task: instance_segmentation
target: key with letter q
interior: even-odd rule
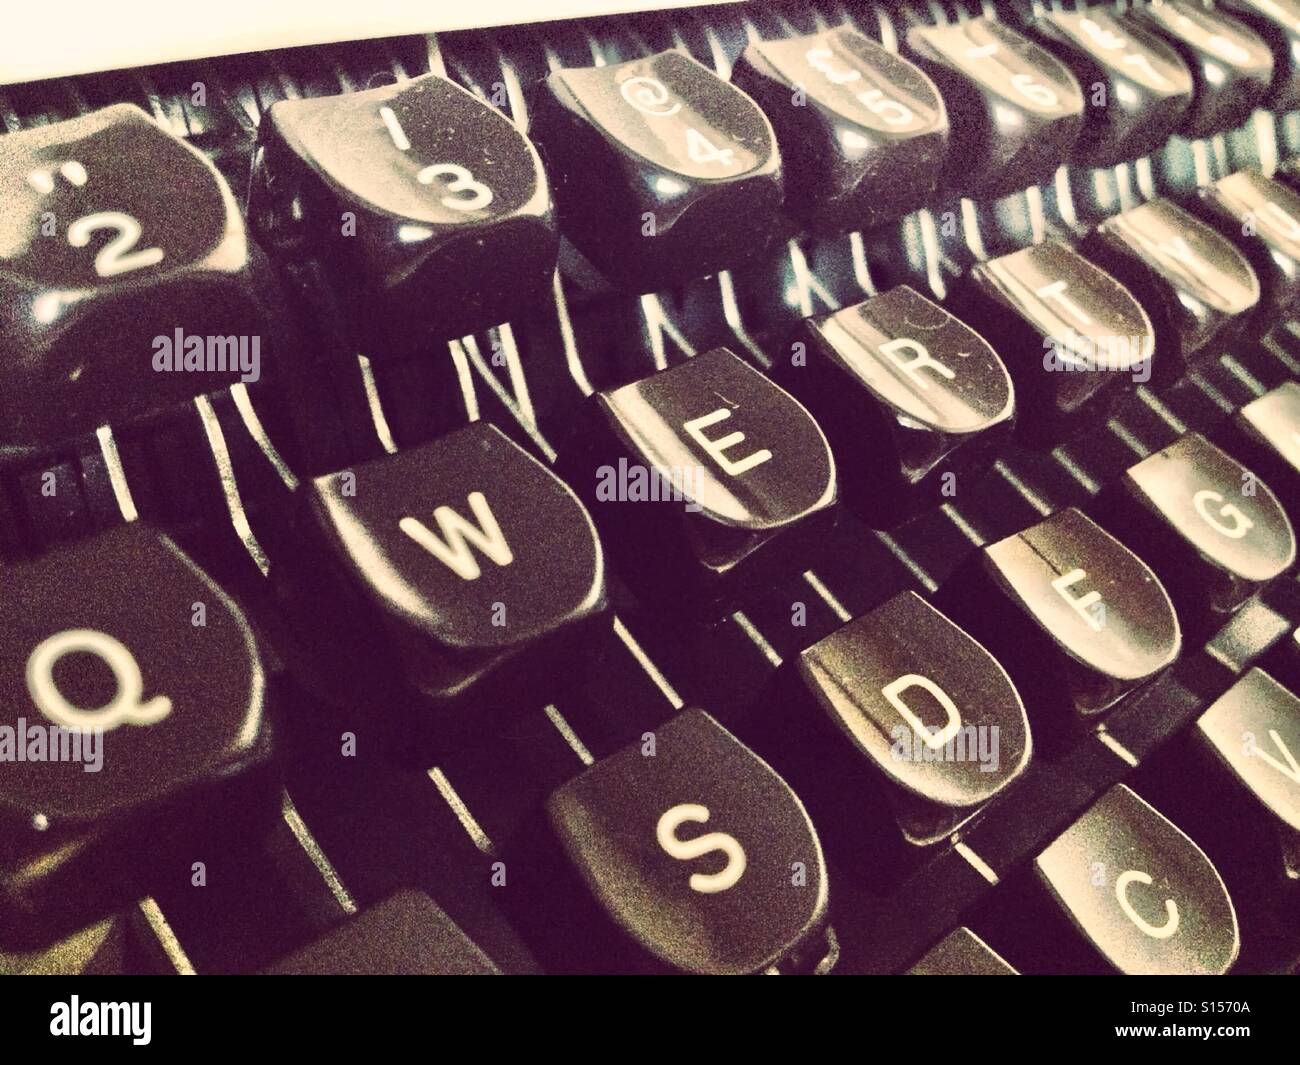
[[[240,609],[164,534],[135,523],[0,572],[0,596],[22,606],[0,616],[0,940],[56,939],[149,892],[150,874],[168,864],[187,869],[196,838],[215,834],[223,823],[248,833],[257,810],[275,811],[265,706],[266,679],[252,633]]]

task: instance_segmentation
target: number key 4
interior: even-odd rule
[[[540,147],[556,186],[556,198],[564,233],[606,279],[627,290],[649,291],[740,264],[761,252],[767,245],[782,198],[780,159],[772,126],[751,98],[682,52],[669,51],[621,64],[556,72],[548,79],[534,121]]]

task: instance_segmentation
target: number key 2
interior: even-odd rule
[[[767,245],[782,198],[780,159],[772,126],[751,98],[682,52],[669,51],[633,61],[604,67],[563,70],[551,75],[534,119],[534,130],[556,188],[556,199],[565,236],[611,281],[630,290],[648,291],[738,265],[758,254]]]
[[[109,422],[145,417],[188,398],[260,376],[280,355],[280,336],[272,332],[274,281],[247,233],[230,188],[205,156],[159,126],[134,105],[119,104],[66,121],[4,136],[0,155],[0,452],[34,450]],[[202,362],[191,361],[193,341],[199,341]]]
[[[552,280],[558,243],[551,215],[549,188],[535,149],[509,119],[448,79],[431,74],[397,84],[353,94],[276,102],[264,122],[250,209],[269,239],[287,252],[304,242],[330,264],[341,305],[353,323],[358,344],[368,356],[405,355],[422,341],[457,337],[504,321],[546,295]]]

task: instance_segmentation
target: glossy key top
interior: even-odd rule
[[[705,712],[689,709],[558,789],[546,803],[551,830],[602,914],[622,932],[624,955],[603,957],[603,967],[702,974],[763,973],[809,942],[820,929],[826,917],[827,884],[820,843],[801,803],[779,776]]]
[[[805,322],[796,341],[772,371],[777,380],[810,407],[841,459],[840,478],[845,494],[868,521],[884,527],[895,526],[922,507],[941,505],[990,465],[1010,435],[1017,400],[1005,365],[988,342],[960,319],[905,285],[858,304]]]
[[[1167,199],[1158,199],[1131,209],[1103,222],[1084,243],[1082,251],[1124,284],[1150,314],[1155,324],[1158,347],[1157,381],[1169,380],[1203,357],[1219,354],[1219,348],[1243,331],[1262,297],[1260,281],[1244,254],[1222,234]]]
[[[1030,761],[1032,745],[1024,706],[1006,671],[981,645],[913,592],[903,592],[869,613],[850,622],[802,652],[797,665],[800,680],[820,712],[828,716],[836,733],[846,737],[859,757],[864,773],[869,765],[892,784],[891,801],[901,828],[912,843],[929,844],[950,835],[954,828],[1015,781]],[[849,798],[837,774],[829,801],[842,804]],[[869,811],[859,808],[855,816],[865,821]]]
[[[1241,407],[1227,428],[1225,447],[1244,460],[1248,468],[1271,486],[1288,509],[1300,505],[1300,382],[1286,381]]]
[[[598,393],[590,398],[560,459],[564,475],[587,502],[611,549],[620,559],[619,571],[645,597],[706,605],[721,603],[771,573],[809,556],[835,519],[836,464],[820,427],[801,403],[724,347],[718,348],[633,383]]]
[[[499,975],[497,967],[426,894],[406,888],[352,917],[316,941],[267,968],[266,975]]]
[[[768,113],[782,147],[787,210],[812,227],[825,232],[868,229],[922,207],[934,192],[947,147],[948,121],[944,102],[933,82],[919,68],[855,30],[840,27],[805,36],[751,42],[738,61],[731,77]]]
[[[1300,105],[1300,4],[1295,0],[1224,0],[1218,6],[1228,15],[1247,26],[1267,42],[1273,53],[1274,63],[1273,83],[1263,105],[1275,111],[1289,111]]]
[[[192,397],[270,374],[290,354],[276,323],[276,286],[246,229],[229,186],[205,155],[165,130],[134,105],[118,104],[73,119],[5,135],[0,141],[0,374],[0,452],[22,453],[112,423],[148,416]]]
[[[1189,137],[1204,137],[1240,126],[1268,94],[1274,77],[1274,55],[1265,40],[1243,23],[1221,12],[1187,0],[1165,0],[1158,4],[1137,5],[1132,14],[1174,46],[1183,57],[1195,81],[1194,101],[1183,117],[1179,131]]]
[[[1148,559],[1172,593],[1182,618],[1190,624],[1198,616],[1217,624],[1254,592],[1289,568],[1295,559],[1296,545],[1292,524],[1271,489],[1237,461],[1196,432],[1189,432],[1172,444],[1127,469],[1106,509],[1109,524]]]
[[[1116,784],[1034,861],[1035,872],[1075,927],[1109,964],[1125,975],[1222,975],[1234,964],[1240,947],[1236,913],[1221,877],[1201,848],[1124,784]]]
[[[1025,530],[983,548],[941,592],[939,602],[1005,665],[1029,707],[1044,715],[1044,724],[1061,725],[1056,714],[1075,713],[1094,720],[1127,692],[1155,676],[1175,660],[1181,647],[1181,631],[1169,596],[1150,568],[1130,549],[1075,508],[1067,508]]]
[[[308,250],[325,261],[361,352],[369,356],[406,355],[423,342],[460,336],[509,320],[549,294],[558,246],[547,180],[533,145],[504,114],[445,77],[432,74],[359,93],[276,102],[263,123],[251,208],[267,238],[289,256]]]
[[[1010,965],[971,930],[963,926],[956,929],[932,948],[908,971],[908,975],[1019,975]]]
[[[949,191],[980,197],[1002,196],[1050,178],[1067,156],[1083,125],[1084,100],[1078,81],[1064,64],[1012,27],[984,16],[951,25],[914,27],[906,34],[909,53],[938,85],[950,112],[951,144],[942,178],[943,186]]]
[[[329,703],[374,702],[404,735],[411,716],[425,731],[447,733],[517,703],[518,691],[555,672],[576,652],[588,652],[605,608],[604,558],[590,516],[568,487],[489,422],[479,421],[424,445],[310,481],[302,486],[293,539],[282,550],[282,593],[304,630],[304,677]],[[391,692],[400,677],[399,696],[376,698],[378,692]]]
[[[157,878],[188,879],[202,840],[236,824],[243,833],[255,831],[261,811],[275,811],[268,766],[270,735],[266,714],[266,679],[252,633],[241,610],[164,534],[134,523],[23,564],[0,569],[0,593],[6,602],[26,606],[0,613],[0,749],[11,744],[0,778],[0,936],[59,937],[139,898]],[[24,761],[12,755],[16,743],[23,743]]]
[[[1209,220],[1246,254],[1261,282],[1263,295],[1271,310],[1284,313],[1292,312],[1300,298],[1300,196],[1285,185],[1265,177],[1256,170],[1242,170],[1197,189]]]
[[[1059,240],[1048,241],[975,265],[953,298],[960,313],[986,336],[998,338],[1015,382],[1026,428],[1043,440],[1062,437],[1101,412],[1123,387],[1151,380],[1155,346],[1155,332],[1146,311],[1123,284]]]
[[[533,118],[533,129],[553,180],[563,233],[611,282],[637,292],[650,291],[746,262],[762,252],[771,238],[782,197],[780,155],[770,122],[752,99],[683,52],[668,51],[623,63],[558,71],[548,78]]]
[[[1192,102],[1193,80],[1185,63],[1172,47],[1148,30],[1099,6],[1082,11],[1048,11],[1032,25],[1049,48],[1072,67],[1085,89],[1084,131],[1073,147],[1071,160],[1085,167],[1108,166],[1139,157],[1162,146]]]

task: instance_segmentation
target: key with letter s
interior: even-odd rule
[[[778,775],[707,713],[696,709],[684,711],[629,746],[596,764],[554,792],[546,804],[547,822],[569,865],[595,904],[598,916],[537,914],[536,921],[592,944],[590,964],[600,970],[727,974],[762,973],[793,955],[815,963],[825,948],[816,941],[826,918],[827,881],[820,843],[801,802]],[[555,883],[540,869],[519,876],[532,878],[526,889],[559,901]],[[569,942],[569,955],[582,944]],[[608,935],[611,922],[619,934]]]
[[[432,73],[396,84],[338,96],[278,101],[272,105],[263,126],[249,209],[268,241],[286,256],[298,256],[305,247],[324,260],[362,353],[371,357],[404,356],[428,341],[462,336],[503,322],[550,294],[558,244],[547,180],[534,146],[505,115],[447,78]]]
[[[230,188],[207,157],[129,104],[117,104],[69,120],[6,134],[0,143],[0,343],[0,454],[38,450],[105,424],[147,418],[191,397],[259,378],[289,354],[287,338],[278,326],[276,283],[248,234]]]
[[[534,705],[521,697],[537,677],[560,673],[559,662],[591,652],[591,640],[606,619],[603,551],[590,518],[572,490],[493,425],[480,420],[434,441],[304,483],[294,518],[294,535],[281,547],[281,595],[308,635],[299,660],[305,682],[328,704],[354,701],[379,708],[408,748],[483,723],[484,717]]]
[[[782,199],[780,155],[770,122],[752,99],[683,52],[668,51],[618,64],[561,70],[549,76],[533,117],[533,131],[551,175],[563,233],[608,280],[623,288],[645,293],[741,264],[760,254],[769,243]]]
[[[823,433],[806,409],[773,382],[725,348],[717,348],[633,383],[596,393],[587,402],[571,439],[561,450],[560,470],[586,501],[619,561],[618,569],[638,593],[650,599],[688,600],[708,610],[797,558],[806,561],[836,517],[836,465]]]
[[[252,633],[241,610],[167,536],[136,522],[0,572],[0,591],[6,602],[25,605],[0,615],[0,754],[0,936],[37,935],[53,940],[149,893],[151,878],[188,871],[198,841],[237,825],[241,835],[255,829],[259,814],[275,812],[266,703],[267,681]]]

